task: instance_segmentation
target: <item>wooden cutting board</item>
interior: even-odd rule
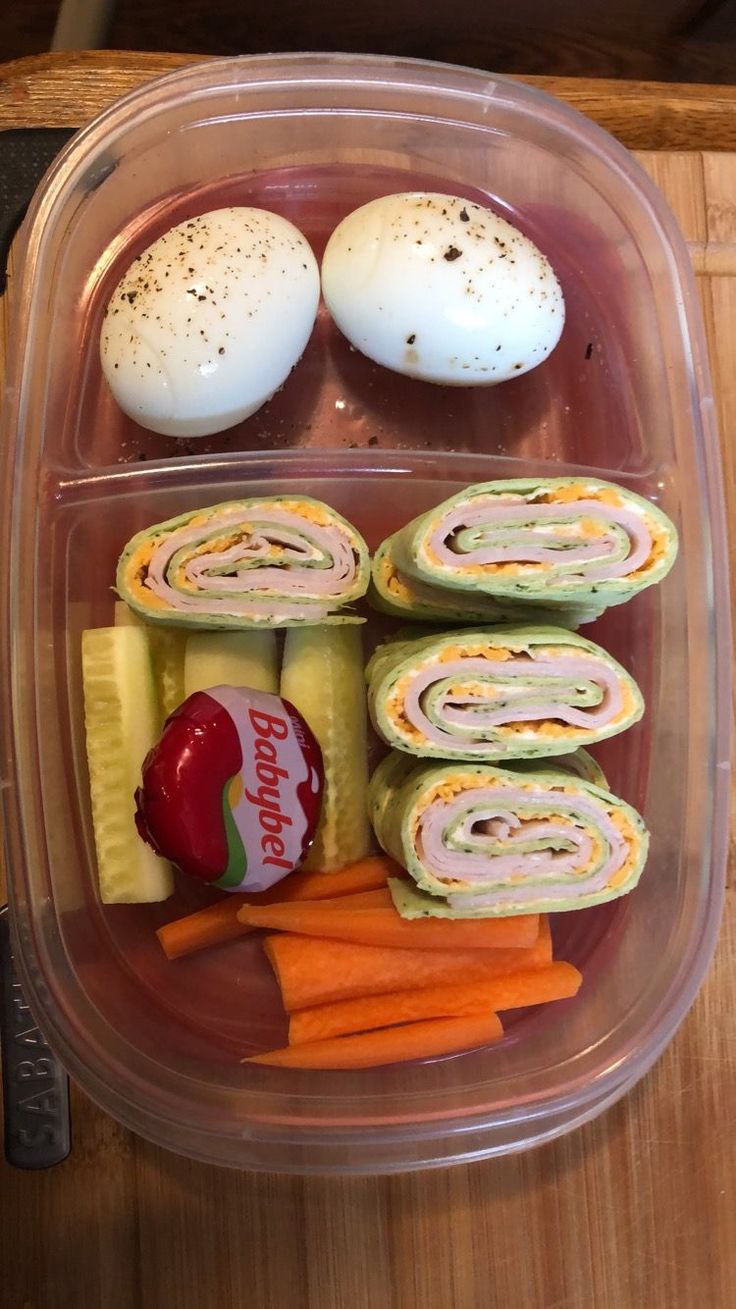
[[[188,1162],[133,1137],[75,1091],[73,1095],[74,1151],[66,1163],[46,1174],[21,1174],[0,1166],[1,1302],[5,1309],[209,1309],[248,1305],[258,1309],[606,1309],[724,1309],[736,1304],[736,864],[732,852],[723,931],[712,971],[682,1029],[654,1069],[620,1104],[568,1137],[526,1155],[436,1172],[384,1179],[328,1180],[242,1175]],[[683,229],[698,275],[713,370],[730,519],[736,526],[736,154],[660,152],[638,156],[666,195]]]

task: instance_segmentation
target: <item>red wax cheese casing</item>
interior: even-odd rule
[[[257,892],[268,888],[301,863],[314,836],[320,813],[324,774],[320,747],[305,721],[291,704],[275,695],[246,688],[219,686],[191,695],[166,721],[160,741],[147,754],[142,767],[142,783],[136,793],[136,821],[139,833],[160,854],[188,874],[228,890]]]

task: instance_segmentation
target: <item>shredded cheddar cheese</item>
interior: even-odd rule
[[[478,643],[478,644],[462,648],[455,646],[445,646],[437,657],[437,662],[443,663],[468,658],[482,658],[492,661],[503,661],[511,659],[513,655],[509,649]]]
[[[624,884],[632,873],[636,863],[639,849],[639,834],[630,822],[627,816],[617,810],[609,809],[608,814],[609,818],[628,844],[628,851],[626,859],[619,869],[609,880],[608,887],[615,889]]]
[[[277,507],[286,512],[291,512],[320,526],[330,526],[332,521],[329,515],[320,506],[309,504],[297,499],[291,500],[283,499]]]
[[[464,574],[479,575],[509,575],[513,576],[552,571],[554,564],[538,561],[525,563],[503,562],[459,565],[458,570]]]
[[[126,565],[124,581],[132,596],[150,608],[166,609],[170,608],[165,601],[153,593],[145,584],[145,579],[141,574],[146,574],[154,553],[159,543],[158,539],[153,538],[141,544]]]
[[[134,577],[127,582],[128,588],[133,596],[149,609],[171,610],[171,606],[163,599],[147,588],[144,584],[138,577]]]
[[[381,581],[387,592],[399,600],[408,604],[412,603],[412,594],[407,584],[403,581],[390,558],[384,556],[380,562]]]
[[[628,579],[632,580],[644,576],[658,565],[665,556],[667,548],[667,535],[659,526],[647,518],[646,521],[652,540],[652,547],[648,558],[641,567],[628,574]]]
[[[625,507],[624,499],[616,489],[611,487],[593,487],[583,483],[572,483],[567,486],[552,488],[544,497],[547,503],[573,503],[580,500],[597,501],[612,507],[619,508]]]
[[[466,696],[477,698],[491,698],[499,694],[499,689],[485,682],[469,680],[470,681],[454,683],[448,688],[448,694],[454,697],[458,698]]]
[[[579,530],[579,534],[589,538],[598,539],[607,536],[607,527],[592,518],[584,518],[579,520],[578,526]]]

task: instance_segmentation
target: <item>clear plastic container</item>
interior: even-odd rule
[[[727,829],[730,642],[722,488],[708,371],[695,288],[682,239],[662,199],[629,154],[589,121],[537,91],[483,73],[419,62],[357,57],[290,55],[200,64],[135,91],[78,134],[49,173],[24,226],[2,444],[3,661],[2,790],[19,962],[36,1017],[75,1079],[107,1110],[142,1135],[196,1158],[235,1166],[305,1172],[391,1171],[463,1160],[529,1147],[583,1123],[624,1093],[658,1057],[692,1002],[711,957],[719,919]],[[577,999],[519,1015],[498,1048],[435,1061],[350,1073],[296,1073],[240,1065],[240,1054],[284,1037],[275,986],[252,938],[168,965],[152,929],[203,898],[193,884],[161,907],[102,907],[96,893],[82,724],[79,633],[112,620],[114,562],[132,531],[174,513],[233,496],[306,489],[355,520],[372,545],[412,515],[473,480],[566,472],[603,474],[656,499],[679,525],[682,556],[666,581],[589,628],[641,681],[649,708],[642,723],[597,751],[615,790],[642,809],[653,834],[651,858],[638,890],[613,906],[555,918],[557,953],[582,965],[586,981]],[[374,195],[425,185],[489,202],[534,236],[559,271],[569,316],[561,345],[540,369],[497,388],[464,391],[431,387],[388,373],[350,350],[324,315],[302,362],[273,402],[239,427],[216,438],[184,444],[143,432],[117,410],[101,379],[97,347],[103,305],[122,268],[143,245],[180,218],[227,201],[258,204],[285,214],[304,230],[318,254],[339,217]]]

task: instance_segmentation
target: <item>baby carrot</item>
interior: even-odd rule
[[[349,998],[420,988],[437,984],[479,983],[509,973],[547,965],[552,962],[550,933],[546,918],[541,916],[538,942],[525,949],[515,948],[448,950],[444,951],[373,946],[287,934],[269,936],[264,943],[264,948],[277,976],[285,1009],[289,1012]]]
[[[248,924],[238,921],[238,912],[246,904],[264,905],[274,901],[317,900],[385,888],[388,878],[403,874],[398,865],[386,856],[375,856],[358,861],[335,873],[310,872],[293,874],[275,887],[259,896],[230,895],[200,910],[160,927],[156,933],[167,958],[173,960],[207,947],[236,938],[251,930]]]
[[[498,977],[487,982],[450,986],[437,985],[414,991],[406,990],[340,1001],[297,1011],[290,1016],[289,1044],[300,1044],[412,1022],[442,1017],[460,1017],[540,1004],[574,996],[581,985],[581,974],[572,964],[557,961],[547,966]]]
[[[418,919],[409,921],[399,915],[387,890],[383,902],[380,891],[375,893],[372,905],[357,903],[361,897],[349,896],[312,903],[287,902],[265,906],[249,904],[243,905],[238,912],[239,921],[251,927],[273,929],[304,935],[384,947],[399,946],[433,950],[526,947],[533,945],[539,934],[538,914],[471,920]]]
[[[488,1045],[500,1039],[503,1034],[501,1023],[495,1014],[477,1015],[413,1023],[372,1032],[307,1043],[250,1057],[242,1062],[281,1067],[311,1069],[355,1069],[437,1057]]]

